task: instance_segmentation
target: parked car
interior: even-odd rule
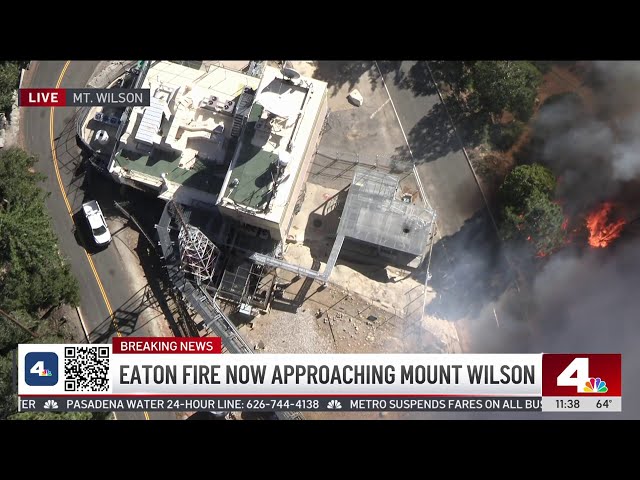
[[[99,246],[108,245],[111,241],[112,237],[100,207],[96,200],[88,201],[82,205],[84,214],[91,230],[95,244]]]

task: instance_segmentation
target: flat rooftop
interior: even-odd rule
[[[225,182],[222,203],[225,207],[234,209],[239,208],[259,216],[263,216],[273,221],[279,222],[290,199],[291,192],[303,161],[308,141],[313,131],[327,83],[311,79],[302,78],[293,82],[284,80],[279,70],[272,67],[266,67],[243,132],[238,142],[238,146]],[[278,177],[277,165],[280,158],[286,158],[286,167],[281,166],[281,173]]]
[[[218,194],[222,185],[226,168],[201,160],[196,160],[188,170],[180,167],[180,156],[158,149],[147,155],[125,151],[116,156],[116,164],[122,168],[142,174],[139,178],[134,176],[135,180],[143,181],[143,175],[155,178],[157,186],[161,184],[161,175],[165,172],[167,180],[180,186],[187,186],[211,194]]]
[[[120,152],[111,168],[112,172],[156,187],[162,184],[161,174],[166,174],[167,185],[161,197],[171,198],[172,193],[182,187],[203,191],[207,196],[200,196],[200,200],[215,203],[234,151],[235,140],[231,138],[234,110],[239,97],[248,88],[257,89],[260,79],[208,62],[194,64],[190,63],[182,64],[169,61],[157,61],[150,68],[141,87],[151,89],[152,101],[150,107],[136,107],[132,109],[126,131],[120,139]]]
[[[261,80],[238,71],[225,68],[221,65],[214,64],[207,62],[206,70],[199,69],[169,61],[157,61],[151,66],[146,77],[142,88],[148,88],[161,83],[168,87],[177,88],[189,84],[210,91],[214,94],[227,100],[233,99],[241,94],[244,87],[249,86],[256,89]]]
[[[244,132],[238,144],[238,151],[236,159],[232,166],[231,177],[233,181],[238,180],[237,186],[233,187],[231,181],[227,184],[224,195],[237,204],[249,207],[258,211],[262,211],[272,198],[274,180],[276,172],[272,165],[278,160],[278,155],[273,148],[263,148],[263,145],[256,145],[253,141],[257,134],[262,138],[267,136],[256,130],[255,124],[262,117],[264,109],[260,104],[254,103]]]

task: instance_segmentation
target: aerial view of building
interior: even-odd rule
[[[160,198],[203,208],[218,205],[222,214],[263,230],[275,239],[283,239],[290,223],[296,199],[305,181],[327,111],[327,87],[325,82],[303,77],[287,78],[277,69],[269,66],[265,67],[260,78],[214,65],[206,72],[165,60],[154,65],[148,70],[143,86],[151,89],[151,106],[133,108],[108,170],[118,181],[157,189]]]
[[[492,364],[482,371],[492,380],[455,384],[466,398],[448,411],[479,416],[508,410],[491,389],[528,388],[522,411],[545,413],[538,390],[544,352],[586,352],[574,379],[566,365],[552,374],[581,401],[546,399],[558,411],[571,409],[592,394],[594,408],[638,417],[632,405],[621,410],[621,354],[627,371],[634,370],[637,307],[633,290],[639,280],[640,164],[637,153],[640,111],[634,100],[640,75],[637,61],[166,60],[0,61],[0,330],[0,418],[185,419],[201,414],[211,419],[431,418],[445,413],[434,407],[451,374],[470,372],[457,360],[487,354],[500,372],[501,360],[519,362],[508,382],[495,383]],[[284,402],[301,387],[313,389],[312,407],[264,406],[252,410],[230,395],[219,409],[214,402],[167,409],[153,407],[154,397],[141,408],[63,409],[39,387],[113,395],[203,394],[206,402],[219,394],[205,389],[226,361],[240,396],[250,394],[251,379],[238,372],[260,376],[280,359],[310,383],[259,383]],[[178,392],[176,355],[154,352],[162,382],[123,382],[107,358],[127,341],[159,348],[215,346],[218,364],[196,369]],[[414,409],[359,407],[392,385],[399,396],[434,397]],[[74,369],[66,345],[76,343],[96,354],[86,366],[115,377],[77,374],[72,381],[57,382]],[[373,375],[361,387],[343,382],[347,357]],[[598,353],[607,352],[618,364],[617,378],[598,364]],[[487,395],[499,405],[478,413],[469,405]],[[399,384],[392,377],[394,367],[408,373]],[[20,400],[14,377],[29,399]],[[422,381],[436,371],[443,381]],[[467,400],[467,385],[480,396]],[[190,384],[198,370],[205,382]],[[52,351],[37,350],[50,340]],[[420,364],[404,370],[404,360]]]

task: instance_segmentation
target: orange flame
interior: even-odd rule
[[[618,238],[626,222],[622,219],[610,220],[609,218],[614,205],[610,202],[605,202],[596,210],[587,215],[586,220],[586,225],[589,231],[589,245],[595,248],[606,248],[614,239]]]

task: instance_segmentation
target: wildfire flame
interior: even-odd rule
[[[626,222],[624,219],[611,219],[609,218],[614,205],[610,202],[605,202],[596,210],[587,215],[586,220],[586,225],[589,231],[589,245],[595,248],[606,248],[614,239],[618,238]]]

